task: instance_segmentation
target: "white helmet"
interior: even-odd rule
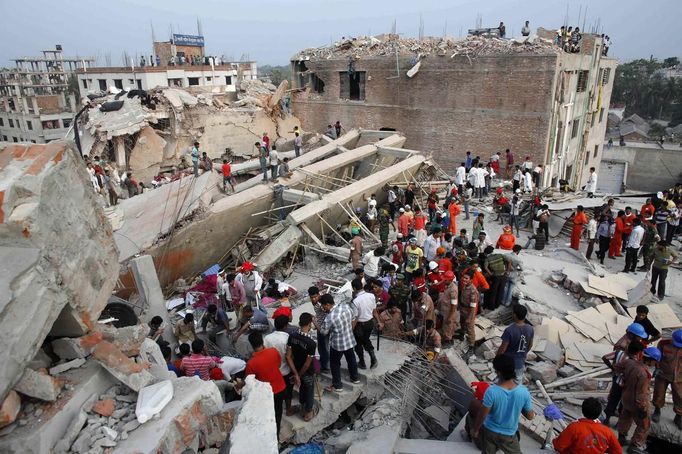
[[[430,261],[429,264],[429,269],[433,271],[434,270],[438,268],[438,264],[434,261]]]

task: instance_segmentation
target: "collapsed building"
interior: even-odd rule
[[[560,178],[567,181],[571,187],[578,188],[584,185],[591,167],[599,168],[616,63],[614,59],[602,56],[603,41],[598,35],[583,34],[580,53],[566,53],[552,43],[556,32],[540,28],[535,36],[509,40],[472,36],[463,39],[441,38],[408,39],[393,35],[371,36],[345,39],[330,46],[303,50],[291,57],[293,91],[292,105],[305,130],[319,130],[336,120],[349,127],[400,130],[409,138],[405,146],[431,153],[445,170],[452,174],[468,150],[486,160],[491,155],[509,148],[514,152],[518,165],[529,155],[534,164],[544,164],[542,187],[557,186]]]
[[[234,167],[241,179],[232,195],[221,193],[217,173],[208,171],[197,178],[187,176],[103,210],[103,200],[92,191],[86,170],[73,143],[9,146],[0,150],[1,229],[4,296],[0,319],[6,345],[1,393],[0,449],[7,452],[150,452],[278,452],[270,387],[248,378],[241,402],[224,404],[217,386],[196,377],[170,378],[157,344],[148,338],[150,317],[160,314],[166,321],[165,336],[181,316],[168,304],[211,267],[233,270],[246,259],[256,262],[261,271],[301,289],[316,282],[343,299],[348,256],[347,223],[359,221],[357,210],[371,193],[382,203],[388,186],[416,183],[418,200],[423,200],[432,188],[444,188],[449,178],[429,155],[403,147],[408,138],[394,131],[351,130],[337,139],[310,135],[299,158],[282,142],[282,154],[290,157],[290,175],[262,184],[257,161],[247,159]],[[287,445],[321,441],[330,452],[420,453],[426,451],[477,452],[460,434],[471,397],[469,383],[495,379],[490,364],[501,341],[502,327],[511,320],[508,308],[502,308],[477,319],[477,347],[471,352],[460,342],[445,350],[437,361],[428,361],[414,344],[376,337],[380,366],[362,373],[360,386],[343,379],[348,390],[340,395],[319,390],[316,395],[321,411],[309,423],[296,416],[284,416],[280,438]],[[524,251],[515,299],[528,307],[537,335],[529,360],[528,377],[541,383],[531,387],[538,417],[532,421],[522,420],[523,452],[536,452],[559,428],[539,415],[548,398],[558,403],[569,418],[580,417],[576,406],[584,396],[604,397],[610,373],[598,363],[632,319],[634,304],[649,304],[652,321],[664,331],[681,326],[675,312],[665,304],[652,304],[645,279],[635,279],[586,262],[584,256],[556,245],[544,252]],[[567,212],[578,202],[590,207],[604,202],[558,193],[545,196],[556,215],[549,232],[560,242]],[[131,306],[135,317],[128,326],[113,327],[116,312],[106,310],[113,303]],[[665,412],[660,424],[653,424],[654,435],[679,443],[670,430],[671,416]],[[314,309],[301,294],[290,299],[295,318]],[[245,339],[230,347],[229,353],[243,357]],[[471,202],[473,210],[493,214],[487,203]],[[365,231],[366,248],[379,243],[372,232]],[[501,227],[491,222],[487,229],[493,237]],[[321,384],[329,384],[330,375],[320,374]]]

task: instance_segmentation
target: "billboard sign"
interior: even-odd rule
[[[200,35],[173,34],[173,44],[177,45],[188,46],[204,47],[204,37]]]

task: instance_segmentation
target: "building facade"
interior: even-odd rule
[[[24,57],[15,59],[16,68],[0,72],[0,141],[44,143],[64,137],[71,126],[74,117],[78,110],[75,90],[69,87],[69,80],[77,69],[86,68],[94,62],[94,58],[64,57],[60,45],[53,50],[43,51],[42,57]]]
[[[491,38],[491,45],[498,44],[500,50],[472,56],[472,51],[438,52],[422,57],[416,74],[407,75],[417,60],[416,52],[387,52],[383,55],[353,56],[335,54],[334,49],[311,54],[299,53],[291,61],[294,92],[292,96],[294,114],[301,120],[304,130],[324,130],[327,124],[339,121],[347,128],[356,127],[371,129],[389,128],[403,132],[408,138],[407,147],[431,152],[445,170],[452,173],[468,151],[486,161],[494,153],[510,148],[519,164],[529,155],[533,162],[544,164],[543,186],[554,185],[564,178],[575,188],[584,185],[590,166],[599,168],[616,61],[602,56],[602,41],[597,35],[584,35],[580,53],[567,53],[552,45],[534,46],[532,51],[507,51],[507,42]],[[398,40],[385,46],[408,49],[415,44]],[[474,38],[461,46],[480,46],[483,38]],[[369,46],[381,46],[376,38]],[[554,34],[540,29],[537,34]]]
[[[85,71],[78,71],[77,75],[79,91],[81,96],[107,90],[111,87],[119,89],[140,89],[147,90],[159,87],[179,87],[208,86],[221,87],[221,91],[236,91],[239,81],[257,79],[257,62],[238,62],[218,65],[191,65],[128,67],[101,67],[89,68]]]

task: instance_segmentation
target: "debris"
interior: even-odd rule
[[[137,324],[139,325],[128,326],[120,328],[116,328],[105,326],[101,328],[104,340],[108,341],[114,344],[121,352],[130,357],[139,355],[140,351],[140,347],[142,343],[146,338],[149,333],[149,326],[145,324]]]
[[[67,362],[61,363],[49,369],[50,375],[56,375],[64,372],[71,369],[80,367],[85,364],[86,360],[82,358],[77,358]]]
[[[44,370],[37,371],[27,368],[17,384],[15,385],[14,389],[22,394],[39,399],[47,401],[55,401],[60,393],[63,384],[57,379],[49,375]]]
[[[112,398],[107,398],[96,402],[93,406],[92,411],[103,416],[107,417],[111,416],[114,411],[115,407],[115,402]]]
[[[14,422],[21,408],[21,400],[18,394],[14,390],[10,390],[7,394],[0,407],[0,428],[4,427]]]
[[[81,430],[87,421],[87,414],[84,410],[80,409],[69,424],[64,434],[54,447],[55,452],[59,453],[67,451],[78,437]]]
[[[528,372],[533,381],[538,380],[544,384],[548,384],[552,382],[556,379],[557,375],[557,366],[550,362],[545,361],[543,362],[539,362],[531,365],[527,368],[527,372]]]
[[[171,380],[166,380],[143,388],[139,391],[135,413],[138,421],[141,425],[146,422],[161,411],[173,397],[173,386]]]
[[[64,360],[69,360],[87,357],[89,353],[81,346],[79,338],[72,338],[64,337],[52,341],[51,345],[54,353],[60,358]]]
[[[120,381],[133,390],[138,391],[151,382],[155,378],[141,365],[136,363],[125,355],[113,344],[107,341],[101,341],[93,351],[93,355],[102,366]]]

